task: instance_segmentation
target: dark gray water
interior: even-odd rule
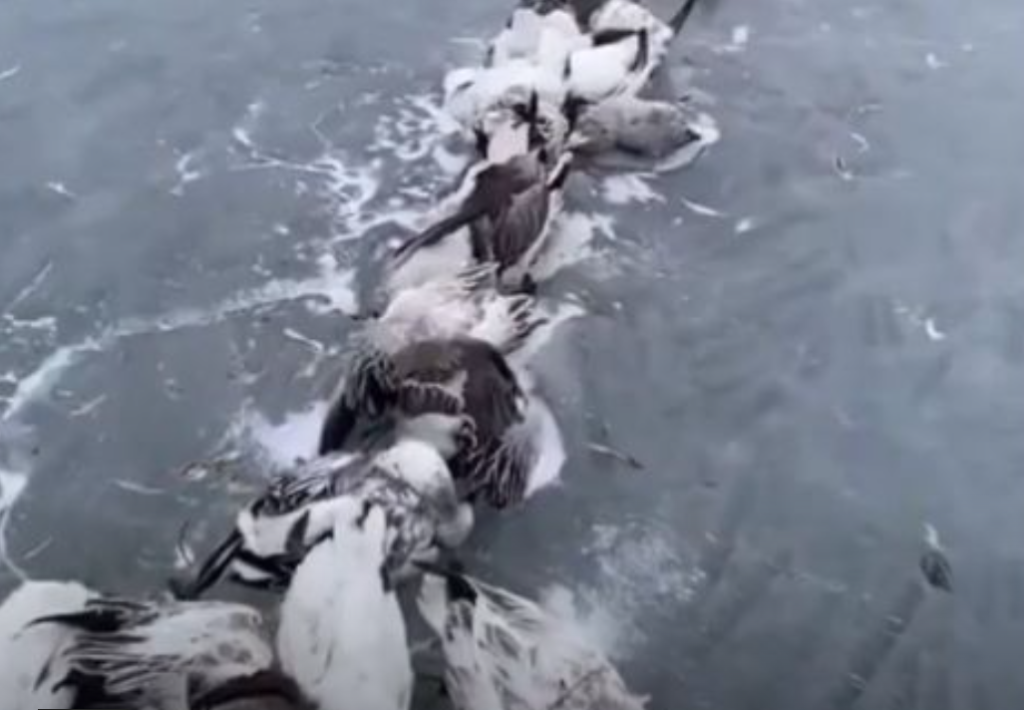
[[[578,180],[571,198],[590,251],[577,249],[544,289],[547,297],[584,303],[590,314],[562,326],[536,366],[563,429],[569,458],[562,486],[537,496],[526,509],[482,524],[470,560],[490,578],[528,592],[567,587],[636,690],[653,694],[652,708],[1009,710],[1024,705],[1024,473],[1024,287],[1019,274],[1024,258],[1024,88],[1017,77],[1024,8],[1010,0],[982,4],[731,0],[692,22],[672,72],[695,83],[701,106],[718,120],[724,138],[686,172],[642,179]],[[259,451],[288,444],[300,452],[312,418],[294,418],[322,397],[350,324],[341,312],[365,285],[348,279],[396,231],[384,218],[422,209],[447,185],[448,156],[428,107],[446,67],[473,58],[474,47],[451,39],[487,37],[504,22],[508,1],[434,0],[418,5],[347,0],[246,1],[6,0],[0,5],[0,401],[4,500],[11,502],[5,534],[8,557],[32,576],[71,576],[123,592],[149,590],[173,570],[178,527],[188,519],[197,551],[224,527],[231,507],[262,475]],[[952,596],[923,587],[917,565],[925,523],[939,531],[955,573]],[[192,482],[176,473],[185,463],[238,449],[252,468]],[[587,441],[610,443],[642,459],[646,471],[632,472],[586,449]],[[3,569],[4,590],[17,578]]]

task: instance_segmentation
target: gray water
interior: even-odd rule
[[[569,457],[560,486],[537,495],[523,510],[487,519],[476,532],[467,561],[487,577],[533,595],[563,586],[636,690],[653,694],[652,708],[1009,710],[1024,705],[1024,484],[1024,287],[1019,276],[1024,257],[1024,90],[1018,77],[1024,8],[1012,0],[923,3],[731,0],[694,19],[670,64],[676,82],[690,81],[724,137],[689,170],[639,180],[576,179],[570,201],[585,225],[604,225],[542,289],[549,300],[581,303],[589,314],[565,323],[537,359],[537,372],[561,424]],[[473,59],[475,47],[452,38],[486,38],[504,22],[508,0],[384,3],[361,0],[148,0],[3,0],[0,4],[0,411],[7,556],[32,577],[74,577],[124,593],[154,590],[175,567],[174,543],[185,520],[197,554],[226,528],[229,512],[265,475],[267,447],[296,437],[279,426],[324,397],[351,324],[343,313],[368,285],[373,259],[387,238],[404,232],[385,218],[423,209],[449,185],[449,148],[440,143],[428,106],[447,67]],[[953,595],[925,587],[917,567],[926,523],[938,530],[955,573]],[[178,473],[185,463],[239,450],[245,465],[194,481]],[[587,449],[587,442],[607,443],[637,457],[646,468],[635,472]],[[3,568],[0,592],[18,578]]]

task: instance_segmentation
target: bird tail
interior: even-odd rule
[[[674,35],[678,35],[690,16],[698,0],[685,0],[681,7],[669,21],[669,25]]]

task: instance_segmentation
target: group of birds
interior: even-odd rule
[[[189,580],[172,580],[170,596],[132,601],[64,581],[26,581],[0,605],[0,710],[32,708],[91,708],[145,710],[405,710],[410,707],[418,658],[410,650],[399,590],[418,587],[414,605],[436,638],[432,651],[443,659],[442,687],[456,710],[639,710],[647,701],[631,692],[607,658],[539,604],[470,576],[452,554],[471,534],[478,505],[502,509],[522,504],[536,489],[545,408],[525,367],[525,344],[544,321],[537,305],[534,266],[551,236],[569,175],[612,149],[656,159],[700,139],[678,106],[638,97],[696,2],[687,0],[675,18],[665,23],[636,0],[605,0],[586,17],[565,2],[546,0],[516,7],[506,27],[492,40],[483,66],[454,70],[445,80],[445,107],[464,127],[478,154],[451,201],[454,208],[390,253],[378,295],[382,306],[363,315],[345,375],[325,417],[316,456],[275,477],[238,515],[233,528]],[[224,576],[280,597],[274,640],[268,615],[242,603],[199,599]]]

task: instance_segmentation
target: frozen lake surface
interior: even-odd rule
[[[567,242],[543,294],[552,304],[586,311],[561,326],[536,360],[536,372],[561,427],[568,459],[560,483],[514,513],[486,518],[472,540],[468,563],[496,582],[569,601],[654,710],[872,709],[1017,710],[1024,701],[1024,283],[1024,89],[1018,75],[1024,6],[1012,0],[925,3],[723,0],[714,15],[698,14],[673,53],[672,74],[719,123],[723,138],[695,166],[677,173],[574,180]],[[4,521],[0,594],[22,575],[73,577],[119,592],[152,590],[174,570],[180,528],[199,552],[224,531],[230,512],[274,465],[309,451],[358,297],[372,283],[375,255],[449,188],[459,158],[440,134],[436,109],[443,70],[472,59],[510,10],[510,0],[383,3],[364,0],[5,0],[0,6],[0,468]],[[917,565],[926,523],[939,530],[955,572],[952,596],[923,587]],[[235,452],[245,465],[203,477],[180,474],[187,463]],[[590,441],[624,450],[646,466],[638,473],[588,449]]]

